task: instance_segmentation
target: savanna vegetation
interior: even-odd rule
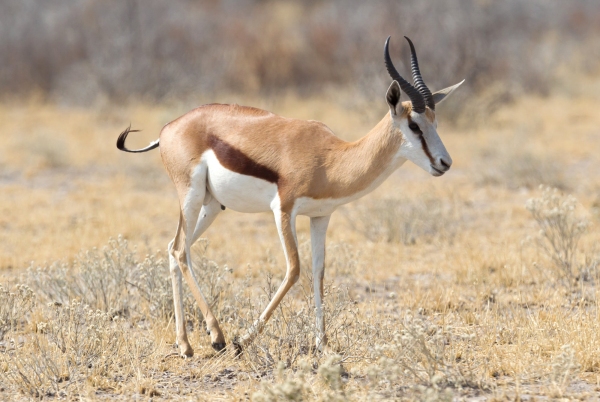
[[[301,4],[273,1],[125,2],[53,1],[3,1],[0,13],[0,107],[0,400],[111,399],[274,400],[594,400],[600,393],[600,231],[600,118],[597,111],[599,97],[600,10],[594,1],[529,1],[370,2],[312,1]],[[213,352],[201,315],[189,293],[185,298],[186,321],[196,356],[182,360],[177,354],[166,244],[174,236],[178,214],[177,196],[156,152],[136,156],[117,152],[115,138],[129,123],[144,130],[131,139],[132,149],[154,140],[163,125],[197,105],[210,102],[237,103],[264,108],[284,116],[323,121],[346,141],[362,137],[388,110],[383,97],[390,80],[383,66],[382,43],[390,33],[398,70],[410,75],[404,34],[415,41],[424,78],[434,91],[467,77],[466,85],[440,107],[438,130],[455,163],[449,173],[436,179],[408,162],[373,193],[335,212],[328,232],[325,304],[329,351],[315,352],[308,218],[297,219],[303,275],[266,326],[264,333],[241,355]],[[194,269],[229,341],[243,333],[260,313],[285,274],[285,262],[271,214],[240,214],[226,209],[194,248]]]

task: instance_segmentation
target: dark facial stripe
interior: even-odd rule
[[[425,139],[423,135],[421,135],[420,138],[422,147],[431,164],[434,164],[434,161],[427,144]]]
[[[426,155],[430,161],[431,164],[434,164],[434,160],[431,154],[423,133],[419,136],[422,148]],[[411,120],[409,116],[408,121],[409,125],[413,123],[412,118]]]
[[[279,179],[278,173],[265,166],[254,161],[244,154],[244,153],[213,135],[208,135],[208,141],[209,145],[222,165],[228,169],[240,174],[247,175],[262,179],[273,183],[277,183]]]

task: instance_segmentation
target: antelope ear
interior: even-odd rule
[[[465,80],[463,80],[457,84],[441,90],[436,92],[432,94],[433,100],[436,105],[440,103],[444,100],[452,93],[462,84],[463,84]]]
[[[396,115],[401,114],[402,110],[402,106],[400,101],[401,93],[400,87],[397,81],[394,80],[388,89],[386,95],[386,100],[390,108],[392,115]]]

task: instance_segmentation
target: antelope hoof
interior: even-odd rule
[[[188,344],[186,345],[180,345],[180,353],[181,357],[186,358],[188,358],[193,357],[194,353],[194,351],[190,345]]]
[[[216,343],[212,343],[211,345],[214,350],[218,352],[222,351],[226,346],[226,343],[222,342],[214,342]]]
[[[239,341],[235,340],[232,343],[232,345],[234,349],[234,353],[235,357],[239,357],[242,355],[243,351],[243,347]]]

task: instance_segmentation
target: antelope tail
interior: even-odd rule
[[[125,147],[125,141],[127,137],[130,132],[138,132],[141,130],[132,130],[130,126],[124,130],[118,137],[116,145],[118,149],[125,152],[136,153],[140,153],[149,151],[158,147],[159,145],[159,139],[150,143],[150,145],[144,148],[135,150],[130,150]]]

